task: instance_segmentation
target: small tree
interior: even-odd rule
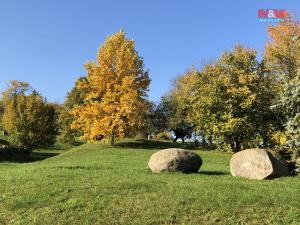
[[[28,83],[23,81],[13,80],[11,80],[8,85],[7,89],[3,92],[1,94],[1,107],[0,111],[1,121],[1,125],[5,135],[7,135],[7,131],[4,127],[3,122],[3,117],[5,108],[11,101],[13,97],[21,94],[25,94],[30,91],[32,90],[32,89]]]
[[[57,120],[55,110],[53,106],[47,103],[41,95],[34,90],[32,90],[28,95],[24,92],[16,92],[7,99],[6,100],[5,109],[3,117],[3,124],[5,129],[9,135],[9,140],[13,148],[17,149],[24,152],[29,153],[34,149],[38,147],[46,147],[50,146],[54,144],[57,131]]]

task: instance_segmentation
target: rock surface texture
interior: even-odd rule
[[[169,148],[171,149],[167,149],[161,150],[153,154],[150,159],[148,165],[152,172],[157,173],[165,171],[170,172],[174,172],[179,171],[187,173],[198,172],[202,164],[202,160],[200,156],[195,153],[191,151],[177,148]]]
[[[236,176],[243,177],[249,179],[253,179],[260,180],[268,178],[272,178],[284,176],[288,176],[288,169],[286,163],[280,160],[271,152],[267,150],[263,149],[255,148],[257,149],[250,149],[244,150],[234,154],[231,159],[230,164],[230,168],[232,176]]]

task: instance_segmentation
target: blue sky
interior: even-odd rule
[[[97,50],[107,36],[123,28],[128,37],[136,41],[136,48],[144,60],[146,66],[150,71],[152,82],[149,95],[152,100],[158,101],[162,95],[168,91],[174,78],[185,71],[193,64],[198,66],[217,59],[222,52],[230,49],[237,43],[254,48],[261,54],[268,37],[266,32],[267,24],[259,23],[257,17],[257,9],[287,9],[300,17],[300,3],[295,0],[252,0],[244,1],[224,0],[188,1],[170,0],[153,0],[149,1],[135,0],[109,0],[105,1],[75,0],[0,0],[0,90],[4,90],[8,81],[13,79],[27,81],[50,101],[62,102],[66,94],[73,86],[76,79],[86,74],[83,66],[85,62],[96,58]]]

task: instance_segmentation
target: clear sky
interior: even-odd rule
[[[109,0],[105,1],[97,0],[0,0],[0,90],[4,89],[8,81],[13,79],[27,81],[50,101],[62,102],[66,94],[73,86],[76,79],[86,74],[83,66],[86,61],[95,59],[98,48],[107,36],[123,28],[128,37],[136,41],[136,47],[139,53],[144,59],[145,65],[150,71],[152,82],[149,96],[153,100],[158,101],[161,95],[167,92],[173,79],[178,75],[184,72],[193,64],[198,66],[216,59],[225,50],[230,50],[237,42],[256,49],[260,55],[267,40],[266,24],[258,22],[257,15],[258,9],[287,9],[300,17],[300,2],[296,0],[235,0],[202,0],[153,0],[149,1],[135,0]]]

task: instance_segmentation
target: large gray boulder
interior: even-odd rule
[[[231,159],[230,163],[230,167],[232,176],[236,176],[243,177],[249,179],[253,179],[260,180],[268,178],[272,178],[284,176],[288,176],[288,170],[287,166],[284,161],[279,160],[275,155],[275,154],[269,151],[262,149],[257,148],[255,149],[250,149],[244,150],[234,154]]]
[[[179,171],[187,173],[197,172],[200,168],[202,164],[202,160],[200,156],[195,153],[191,151],[177,148],[171,148],[167,149],[161,150],[153,154],[150,159],[148,165],[152,172],[157,173],[164,171],[173,172]]]

